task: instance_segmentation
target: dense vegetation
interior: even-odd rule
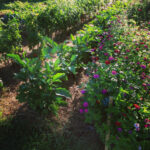
[[[42,3],[40,7],[33,6],[28,3],[17,2],[7,5],[13,12],[2,16],[0,35],[1,35],[0,48],[2,54],[11,53],[6,56],[12,59],[21,66],[21,71],[14,76],[21,81],[18,91],[17,99],[21,102],[27,102],[30,108],[42,115],[45,116],[51,112],[57,114],[60,105],[66,105],[65,98],[69,99],[71,96],[63,83],[65,80],[69,80],[69,75],[76,76],[80,69],[83,68],[85,73],[89,79],[87,83],[80,85],[83,100],[81,103],[80,115],[85,114],[85,122],[93,124],[97,132],[105,145],[108,149],[119,150],[124,150],[128,149],[135,150],[140,149],[145,150],[149,150],[150,140],[150,76],[150,22],[149,13],[150,3],[138,3],[132,6],[130,2],[126,3],[118,1],[110,7],[101,11],[96,15],[97,11],[100,5],[99,0],[86,0],[82,1],[73,1],[69,2],[61,1],[54,1]],[[75,37],[71,35],[72,46],[68,46],[66,40],[62,44],[58,44],[49,38],[53,32],[63,32],[81,21],[87,14],[91,16],[97,15],[95,19],[85,26],[83,30],[79,31],[79,36]],[[30,48],[40,43],[40,47],[35,58],[28,58],[26,52],[19,54],[14,54],[21,49],[22,40],[23,36],[27,38]],[[45,136],[38,133],[36,128],[36,134],[42,136],[42,142],[45,142],[44,149],[47,149],[51,144],[53,149],[68,149],[67,145],[53,148],[54,146],[52,142],[48,144],[46,141],[52,141],[51,135]],[[42,143],[35,144],[32,135],[29,143],[21,149],[43,149],[43,147]],[[53,58],[54,55],[58,55],[56,59]],[[26,6],[21,7],[22,4]]]

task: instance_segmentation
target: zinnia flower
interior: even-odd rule
[[[85,90],[81,90],[81,93],[84,94],[87,92]]]
[[[136,109],[140,109],[140,106],[137,104],[133,104],[133,105]]]
[[[105,62],[106,65],[109,65],[110,63],[109,59],[108,61],[107,59]]]
[[[117,121],[115,123],[116,126],[121,126],[121,123]]]
[[[146,69],[146,65],[140,65],[141,68]]]
[[[88,111],[88,109],[84,109],[84,112],[87,113]]]
[[[114,59],[111,55],[109,58],[110,61],[114,60]]]
[[[80,113],[82,114],[83,113],[83,109],[80,109]]]
[[[88,107],[88,102],[84,102],[83,105],[84,107]]]
[[[102,91],[102,94],[106,94],[107,92],[106,88],[105,90],[104,88]]]
[[[118,74],[117,73],[117,72],[113,70],[112,73],[114,75]]]
[[[118,130],[117,128],[118,132],[122,132],[122,128],[118,128]]]
[[[99,75],[98,74],[94,74],[93,76],[95,79],[99,78]]]

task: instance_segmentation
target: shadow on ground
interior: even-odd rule
[[[68,88],[73,96],[72,99],[67,99],[68,105],[67,107],[61,107],[58,113],[58,116],[49,115],[46,117],[41,116],[41,115],[36,113],[29,108],[26,104],[21,105],[17,111],[13,114],[11,118],[4,120],[0,119],[0,150],[103,150],[104,147],[97,134],[93,126],[94,125],[84,123],[84,115],[79,113],[80,104],[81,98],[81,93],[77,87],[79,83],[83,82],[87,79],[83,75],[80,74],[76,77],[70,77],[68,83],[69,84],[65,83]]]

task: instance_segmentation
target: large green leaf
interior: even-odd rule
[[[57,80],[65,76],[65,73],[57,73],[57,74],[53,76],[53,82],[57,82]]]
[[[71,98],[71,96],[68,90],[64,88],[57,88],[56,91],[56,95],[59,96],[66,97],[67,98]]]
[[[21,59],[19,55],[15,54],[7,54],[7,56],[11,58],[17,63],[23,66],[25,66],[25,62]]]

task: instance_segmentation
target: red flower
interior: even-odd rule
[[[121,114],[125,117],[128,116],[124,113]]]
[[[142,45],[145,43],[143,42],[139,43]]]
[[[142,9],[138,9],[138,11],[142,11]]]
[[[109,65],[110,63],[109,59],[108,61],[107,59],[105,62],[106,65]]]
[[[121,123],[117,121],[115,123],[116,126],[121,126]]]
[[[117,49],[113,51],[116,53],[120,53],[120,50]]]
[[[133,105],[136,109],[140,109],[140,106],[137,104],[133,104]]]
[[[149,126],[147,124],[143,126],[146,128]]]
[[[141,49],[137,48],[136,47],[136,51],[139,51]]]

